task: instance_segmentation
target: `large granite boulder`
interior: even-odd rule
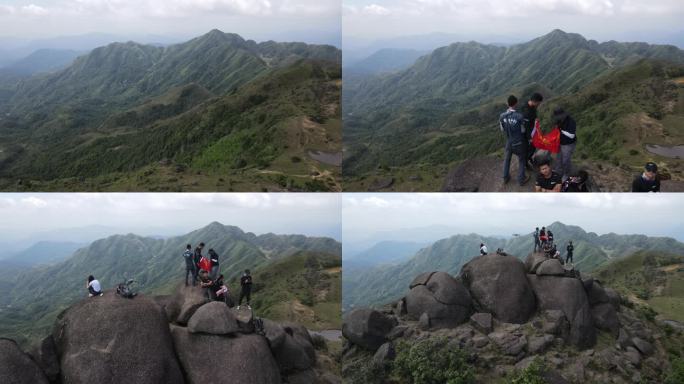
[[[0,383],[7,384],[47,384],[49,383],[47,378],[40,368],[27,354],[23,352],[13,340],[5,339],[0,339]]]
[[[281,370],[286,372],[303,371],[313,367],[316,363],[316,355],[311,336],[306,328],[300,325],[289,323],[281,324],[285,336],[280,346],[276,348],[272,348],[277,362]]]
[[[476,257],[462,267],[460,276],[463,282],[470,292],[476,311],[490,313],[497,319],[503,322],[521,324],[526,322],[536,310],[535,297],[529,282],[526,277],[526,271],[525,264],[520,260],[514,257],[503,256],[495,254]]]
[[[238,332],[240,328],[237,320],[229,308],[222,302],[215,301],[203,305],[197,309],[188,322],[188,331],[192,333],[203,333],[221,335],[229,334]]]
[[[591,307],[592,319],[595,326],[600,329],[611,332],[616,338],[618,337],[620,328],[620,322],[614,307],[609,303],[603,303]]]
[[[454,327],[468,320],[471,313],[472,304],[469,292],[462,283],[444,272],[435,272],[430,274],[428,278],[423,280],[425,284],[416,284],[412,283],[413,287],[405,298],[408,317],[417,321],[425,313],[428,317],[431,328]]]
[[[548,259],[540,264],[536,270],[536,274],[542,276],[546,275],[547,276],[565,276],[565,270],[558,259]]]
[[[57,382],[60,372],[59,359],[53,337],[50,334],[30,349],[29,354],[45,374],[50,382]]]
[[[579,348],[590,348],[596,343],[596,333],[592,319],[591,309],[582,283],[579,279],[563,277],[549,276],[540,276],[529,274],[528,278],[536,296],[539,310],[561,310],[564,314],[570,324],[570,331],[567,340]]]
[[[536,273],[537,268],[545,261],[550,259],[543,253],[530,253],[525,260],[525,265],[527,273]]]
[[[141,294],[133,299],[121,298],[113,292],[106,292],[104,296],[85,299],[69,308],[59,315],[52,333],[60,358],[61,382],[70,384],[87,383],[110,384],[128,382],[143,384],[167,383],[172,384],[185,382],[175,354],[166,316],[155,302]]]
[[[188,384],[223,383],[249,383],[280,384],[281,380],[279,368],[265,338],[255,334],[246,335],[226,336],[190,333],[187,328],[171,325],[171,332],[178,357],[185,373]]]
[[[360,308],[352,311],[346,315],[343,322],[342,333],[352,343],[368,350],[375,351],[386,341],[386,336],[394,327],[397,323],[396,320],[376,310],[368,308]]]
[[[181,286],[177,292],[174,299],[174,303],[167,306],[166,309],[168,317],[175,320],[178,324],[186,325],[196,310],[208,302],[210,301],[205,295],[202,288],[190,286]]]

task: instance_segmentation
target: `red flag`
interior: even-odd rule
[[[211,264],[210,260],[204,257],[202,257],[199,264],[200,269],[210,272],[211,268]]]
[[[540,125],[539,120],[535,121],[535,126],[534,133],[532,139],[532,143],[534,147],[538,149],[547,150],[552,153],[557,154],[560,150],[560,137],[561,133],[559,128],[556,125],[548,134],[543,134]]]

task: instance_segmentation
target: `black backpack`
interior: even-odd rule
[[[126,281],[126,282],[118,284],[116,291],[117,294],[124,298],[128,298],[131,299],[138,295],[137,294],[137,293],[132,290],[131,285],[136,282],[135,281],[131,279],[130,279]]]

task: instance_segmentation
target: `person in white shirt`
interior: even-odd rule
[[[483,243],[481,243],[480,247],[480,251],[481,255],[486,255],[488,254],[488,250],[485,244]]]
[[[87,286],[89,293],[89,297],[94,297],[103,295],[101,287],[100,282],[97,280],[91,275],[90,275],[87,282]]]

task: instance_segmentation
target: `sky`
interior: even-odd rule
[[[129,36],[151,35],[193,37],[203,34],[215,28],[228,32],[234,32],[255,40],[276,39],[285,32],[314,31],[340,35],[341,11],[340,0],[0,0],[0,36],[13,36],[33,39],[92,33],[104,33]]]
[[[604,41],[609,39],[662,43],[667,41],[673,43],[683,40],[684,7],[681,0],[456,0],[343,0],[343,35],[345,49],[348,41],[352,38],[370,41],[405,36],[437,33],[454,33],[466,41],[475,40],[488,43],[497,42],[507,43],[526,40],[543,35],[557,28],[581,34],[588,38]]]
[[[94,226],[101,227],[96,233],[101,237],[103,231],[112,234],[134,233],[142,236],[156,235],[165,236],[180,235],[205,226],[214,221],[227,225],[235,225],[246,231],[258,234],[271,232],[279,234],[302,234],[312,236],[327,236],[340,239],[341,226],[340,222],[341,200],[338,194],[312,193],[228,193],[224,194],[186,193],[66,193],[33,194],[29,193],[13,194],[8,193],[0,195],[0,241],[9,242],[30,238],[37,240],[47,232],[64,233],[67,237],[76,228]]]
[[[383,240],[424,241],[427,228],[437,235],[432,241],[452,235],[476,233],[487,236],[511,236],[515,234],[531,233],[535,227],[545,226],[557,221],[570,225],[577,225],[588,231],[603,234],[613,232],[620,234],[643,234],[651,236],[670,236],[684,242],[684,227],[681,216],[684,211],[684,194],[505,194],[478,193],[474,194],[398,193],[364,194],[344,194],[342,201],[342,233],[343,249],[358,249],[357,243],[366,245]]]

